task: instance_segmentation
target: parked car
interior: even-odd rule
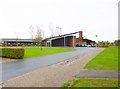
[[[87,47],[91,47],[91,45],[87,45]]]

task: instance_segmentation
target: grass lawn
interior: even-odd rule
[[[88,69],[103,70],[118,70],[118,47],[112,46],[113,47],[109,47],[104,50],[89,62],[88,63],[84,68]]]
[[[118,79],[106,79],[102,78],[104,79],[96,78],[97,79],[89,78],[79,78],[81,79],[76,79],[70,80],[62,85],[61,89],[68,89],[68,87],[72,87],[70,88],[75,87],[118,87]]]
[[[88,69],[103,70],[118,70],[118,47],[112,46],[113,47],[109,47],[104,50],[89,62],[87,64],[84,68]],[[110,79],[102,78],[104,79],[96,78],[98,79],[94,78],[79,78],[71,80],[70,80],[67,82],[63,84],[61,88],[63,89],[67,89],[70,85],[70,88],[74,89],[71,87],[118,87],[118,79]]]
[[[25,54],[24,58],[30,58],[40,56],[52,54],[64,52],[67,52],[75,50],[76,49],[71,48],[67,48],[57,47],[43,47],[41,51],[41,48],[39,47],[40,48],[36,47],[25,47]]]

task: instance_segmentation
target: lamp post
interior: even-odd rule
[[[97,35],[95,35],[96,39],[96,49],[97,47]]]

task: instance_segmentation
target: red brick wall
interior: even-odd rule
[[[70,47],[75,47],[76,45],[76,37],[74,36],[75,37],[70,37]],[[73,42],[74,42],[74,43],[73,44]]]
[[[81,30],[79,33],[79,38],[76,38],[76,44],[85,44],[85,42],[83,40],[83,32]]]
[[[83,37],[83,32],[81,31],[79,31],[79,36],[80,38]]]

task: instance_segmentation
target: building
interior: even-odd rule
[[[58,36],[45,39],[42,41],[43,46],[54,47],[58,46],[61,47],[59,46],[64,47],[62,46],[67,47],[84,46],[96,44],[94,43],[96,42],[88,39],[83,39],[83,32],[81,31],[77,31],[79,32],[69,33],[71,34],[66,34]],[[78,33],[78,37],[77,39],[77,35]]]
[[[41,44],[43,45],[41,46],[54,47],[72,47],[81,46],[94,45],[95,43],[96,42],[88,39],[83,39],[83,33],[82,31],[78,31],[78,32],[71,33],[62,35],[49,38],[42,40]],[[39,45],[37,46],[41,45],[33,39],[34,40],[30,39],[12,39],[8,38],[8,39],[6,38],[2,38],[4,39],[1,39],[3,44],[5,45],[3,46],[32,46]]]
[[[36,42],[35,42],[31,39],[19,39],[7,38],[2,38],[4,39],[1,39],[2,44],[3,42],[3,46],[32,46],[36,44]]]

